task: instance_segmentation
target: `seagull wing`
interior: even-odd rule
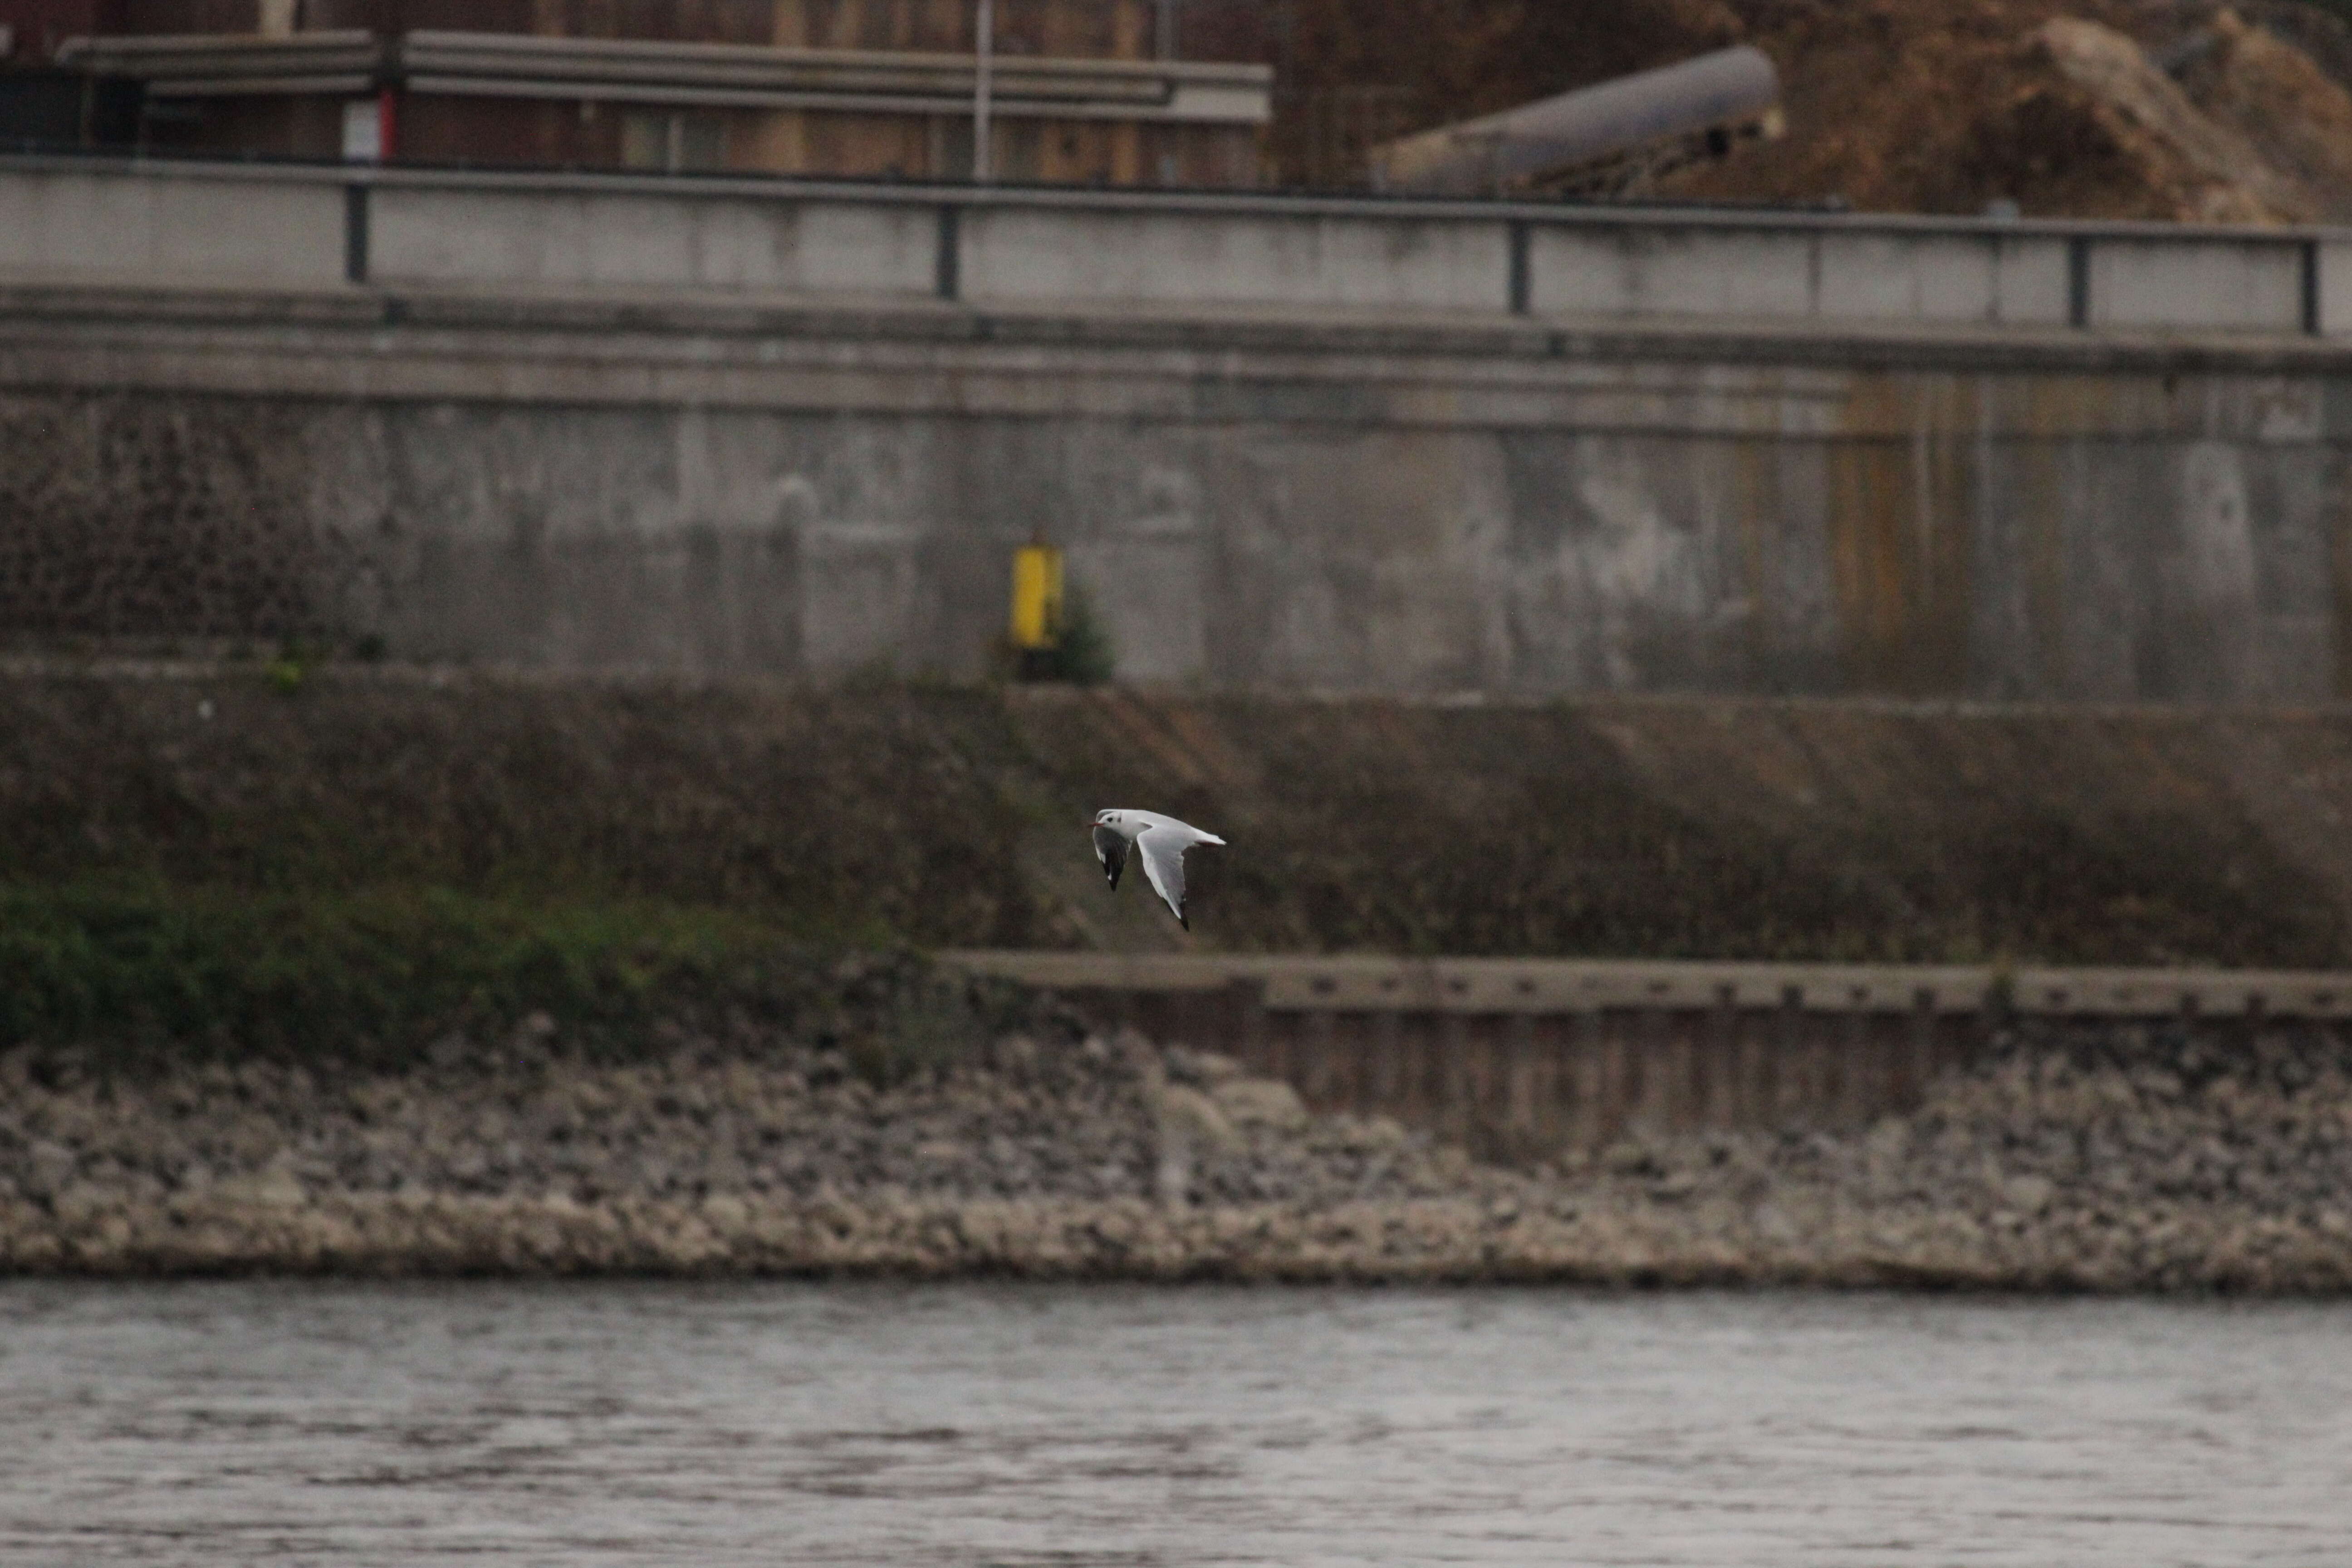
[[[1185,889],[1182,855],[1194,843],[1203,841],[1197,832],[1173,825],[1148,829],[1136,839],[1148,879],[1184,928],[1190,930],[1184,910]]]
[[[1095,850],[1112,889],[1116,889],[1129,856],[1129,840],[1115,829],[1097,825],[1092,830],[1092,839]]]

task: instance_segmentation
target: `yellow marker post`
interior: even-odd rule
[[[1061,552],[1048,545],[1029,545],[1017,550],[1013,564],[1011,637],[1014,647],[1025,654],[1049,651],[1058,646],[1062,629],[1063,600],[1063,563]]]

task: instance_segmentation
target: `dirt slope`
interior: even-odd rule
[[[1670,177],[1655,194],[1693,199],[1847,204],[1864,210],[1973,213],[2003,199],[2030,215],[2272,223],[2352,216],[2352,30],[2334,5],[2252,0],[2233,8],[2195,0],[1297,0],[1292,35],[1283,51],[1291,94],[1276,146],[1294,176],[1305,176],[1319,142],[1305,124],[1349,93],[1387,92],[1393,130],[1444,122],[1744,40],[1765,49],[1783,72],[1789,135]]]
[[[2352,714],[2002,710],[1664,700],[1502,705],[879,687],[821,693],[324,672],[285,692],[261,670],[227,668],[139,678],[57,674],[0,678],[0,884],[54,885],[102,879],[297,892],[415,888],[594,903],[634,900],[742,911],[820,936],[948,945],[1560,954],[2327,965],[2352,963]],[[1083,823],[1106,804],[1163,808],[1223,834],[1233,848],[1197,856],[1189,939],[1132,884],[1111,895],[1091,862]]]

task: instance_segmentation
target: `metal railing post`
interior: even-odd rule
[[[981,184],[992,180],[992,102],[993,0],[978,0],[975,30],[975,79],[973,117],[973,180]]]

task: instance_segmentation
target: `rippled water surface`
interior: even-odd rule
[[[0,1285],[0,1561],[13,1563],[1128,1563],[2216,1564],[2352,1563],[2352,1306],[1865,1298],[951,1287],[212,1283],[134,1287],[21,1282]]]

